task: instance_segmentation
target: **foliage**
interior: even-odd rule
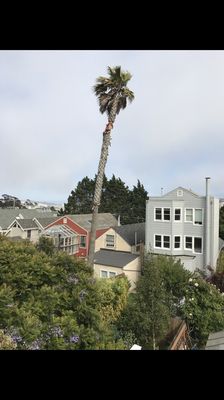
[[[222,250],[219,255],[217,262],[217,270],[215,271],[220,272],[224,272],[224,250]]]
[[[224,329],[224,299],[219,290],[213,285],[198,276],[193,275],[189,279],[188,286],[186,284],[184,301],[180,308],[182,316],[190,328],[190,334],[193,344],[200,348],[204,347],[208,338],[209,333],[218,331]]]
[[[220,209],[219,225],[219,233],[220,239],[221,237],[224,241],[224,207],[223,205]]]
[[[55,247],[52,239],[42,236],[39,239],[38,243],[36,245],[37,250],[42,251],[47,254],[47,255],[52,256],[55,251]]]
[[[16,344],[13,340],[9,335],[5,334],[3,330],[0,330],[0,350],[14,350],[16,348]]]
[[[154,262],[154,258],[148,257],[144,263],[143,274],[139,279],[136,286],[136,293],[130,294],[128,304],[122,315],[118,322],[118,328],[123,338],[128,334],[134,336],[142,347],[151,349],[156,347],[168,329],[170,317],[170,312],[167,303],[167,296],[165,288],[163,284],[161,284],[161,277],[160,270]]]
[[[120,178],[116,178],[114,174],[109,180],[104,176],[103,182],[101,204],[99,208],[99,212],[109,212],[117,216],[120,215],[122,224],[136,223],[145,221],[145,204],[147,197],[147,192],[144,188],[143,184],[138,180],[137,186],[133,186],[133,190],[130,190]],[[92,180],[85,176],[82,181],[78,182],[77,186],[71,193],[65,206],[65,210],[60,210],[60,215],[65,214],[69,214],[92,213],[92,204],[96,177]]]
[[[93,277],[91,268],[83,261],[72,257],[62,252],[57,252],[50,256],[39,250],[29,242],[11,242],[4,237],[0,237],[0,262],[1,266],[0,273],[0,329],[4,330],[4,333],[10,336],[19,349],[88,349],[125,347],[123,343],[115,334],[109,323],[102,316],[105,309],[105,303],[100,292],[98,284]],[[126,281],[118,281],[112,285],[114,294],[114,317],[118,315],[124,300],[126,288]]]

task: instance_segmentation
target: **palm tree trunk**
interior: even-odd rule
[[[103,134],[103,141],[101,149],[101,153],[99,163],[97,177],[95,187],[94,197],[93,204],[93,209],[91,226],[90,241],[89,252],[89,256],[88,260],[89,264],[93,269],[94,263],[95,244],[96,234],[97,222],[98,208],[100,205],[102,189],[104,173],[105,173],[105,168],[108,156],[109,148],[111,141],[111,132],[116,116],[118,97],[115,100],[108,119],[108,123]]]

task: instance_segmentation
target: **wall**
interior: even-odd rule
[[[107,229],[105,233],[96,239],[95,246],[95,251],[97,251],[101,249],[101,248],[105,248],[109,249],[109,248],[110,247],[106,247],[106,235],[114,235],[115,237],[115,247],[111,248],[110,249],[119,251],[126,251],[131,252],[131,246],[118,234],[116,232],[113,228],[109,228],[111,229]]]

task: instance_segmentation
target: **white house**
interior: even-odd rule
[[[146,252],[169,255],[179,258],[186,268],[193,271],[197,268],[201,269],[206,266],[210,266],[216,269],[216,264],[219,253],[219,200],[209,194],[209,178],[206,178],[206,192],[205,196],[200,196],[193,192],[182,187],[178,187],[166,194],[158,197],[149,197],[146,203],[146,233],[145,246]]]

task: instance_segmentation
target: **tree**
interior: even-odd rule
[[[113,67],[115,68],[108,67],[108,71],[109,77],[101,77],[97,78],[97,82],[93,89],[98,99],[101,113],[107,112],[108,122],[103,133],[103,141],[102,145],[94,194],[91,230],[90,239],[89,264],[93,267],[94,260],[95,242],[97,222],[97,218],[98,208],[100,205],[102,189],[103,179],[105,172],[105,168],[107,160],[109,147],[111,140],[111,131],[116,118],[116,115],[119,114],[120,110],[125,108],[127,104],[127,99],[131,102],[134,98],[133,92],[127,88],[127,84],[131,77],[131,73],[122,71],[120,66]]]
[[[128,304],[121,316],[118,322],[118,329],[121,333],[121,337],[125,338],[127,334],[136,337],[139,345],[146,349],[156,349],[160,341],[164,336],[169,326],[170,316],[170,312],[167,303],[167,296],[165,288],[161,278],[160,270],[154,262],[153,257],[149,257],[144,261],[143,274],[139,279],[136,286],[136,293],[131,294],[128,300]]]
[[[220,209],[219,227],[219,235],[224,241],[224,207],[223,205]]]
[[[128,218],[126,223],[134,223],[145,222],[146,202],[148,198],[148,194],[143,185],[143,183],[142,185],[138,179],[137,184],[137,186],[133,186],[133,190],[130,193],[130,198],[129,202],[131,206],[128,215],[129,213],[129,218]]]
[[[83,261],[72,257],[63,252],[57,252],[50,256],[39,250],[30,242],[13,242],[4,237],[0,237],[0,316],[0,330],[15,343],[18,349],[41,349],[45,350],[62,349],[126,348],[124,344],[115,334],[111,322],[101,316],[106,315],[104,300],[98,286],[98,282],[94,279],[92,268]],[[118,314],[119,308],[124,302],[126,283],[120,284],[118,280],[113,286],[113,313],[114,319]]]
[[[47,255],[52,256],[55,251],[56,250],[52,239],[42,236],[39,239],[38,243],[36,244],[36,248],[40,251],[42,251],[47,254]]]
[[[86,214],[91,213],[91,212],[94,190],[95,181],[91,179],[90,180],[87,176],[82,179],[82,181],[78,182],[76,189],[72,191],[70,196],[68,198],[68,202],[63,206],[65,206],[64,213],[67,214]]]
[[[200,277],[193,275],[193,277],[189,279],[188,286],[186,284],[184,300],[180,308],[182,316],[190,328],[190,335],[192,340],[192,344],[200,348],[204,348],[209,335],[209,333],[218,331],[224,329],[224,299],[218,288],[207,282]]]
[[[125,184],[120,178],[116,178],[114,174],[113,174],[110,180],[106,180],[104,184],[103,183],[102,201],[100,206],[99,211],[104,212],[109,212],[113,214],[117,217],[120,215],[122,224],[125,224],[130,207],[129,201],[130,199],[130,193],[129,188]]]

